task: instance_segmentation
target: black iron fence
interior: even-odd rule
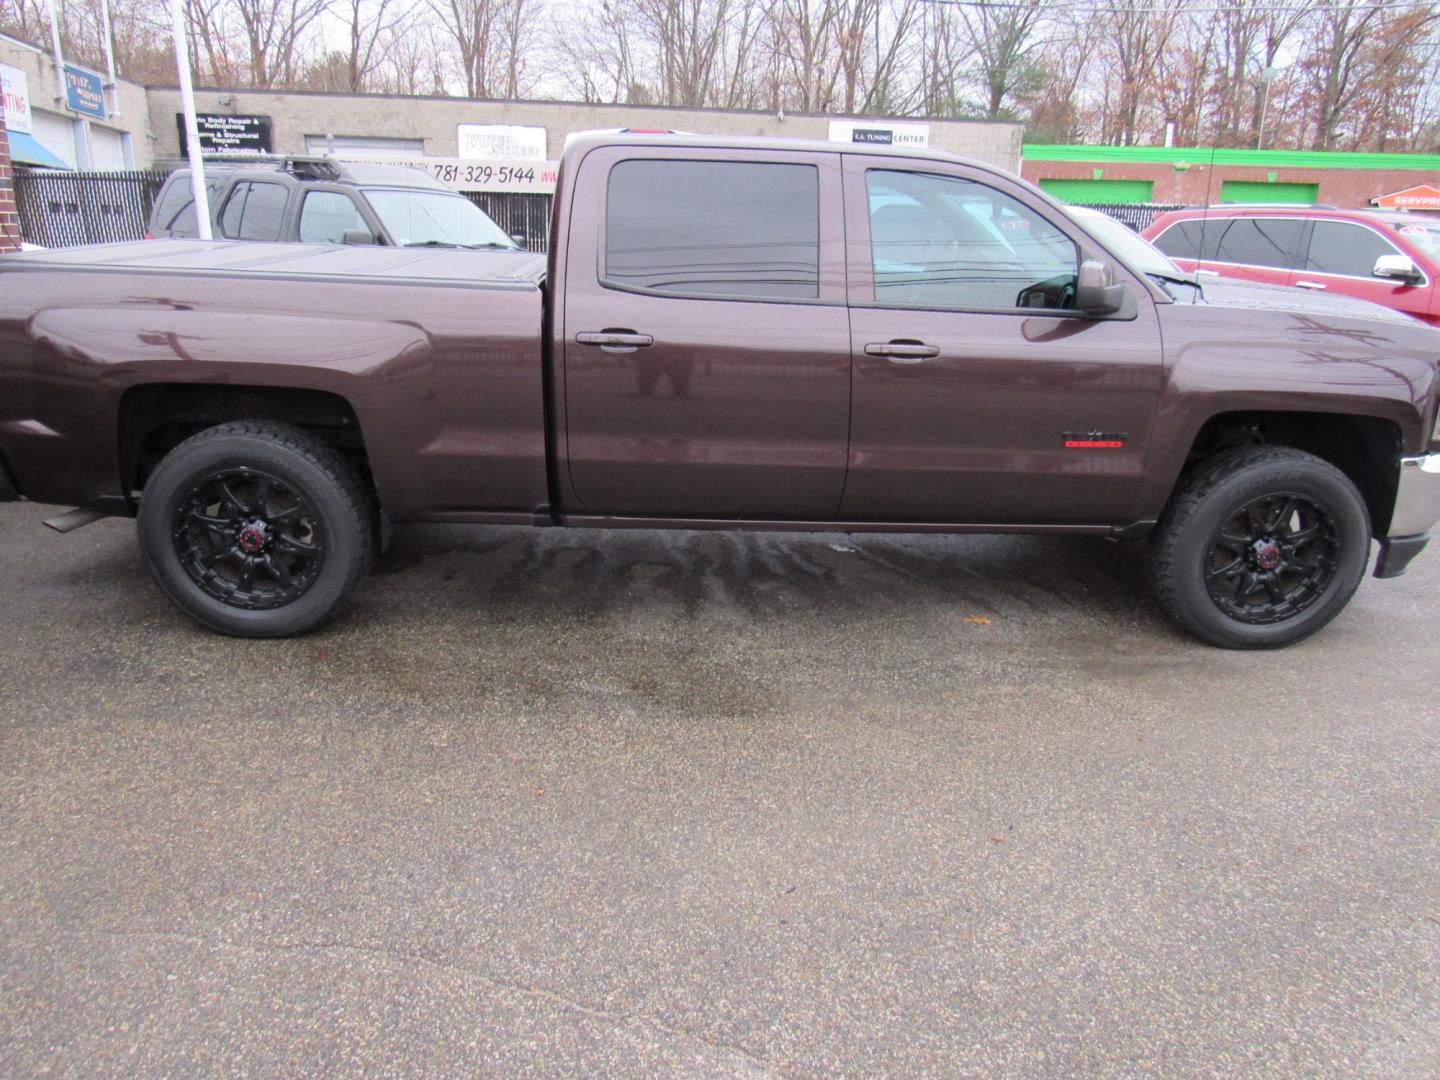
[[[547,193],[518,193],[469,191],[464,193],[502,227],[506,233],[519,239],[528,250],[544,253],[548,250],[550,214],[553,197]]]
[[[1107,214],[1139,232],[1148,227],[1155,218],[1164,213],[1187,208],[1185,204],[1083,204],[1078,204]]]
[[[157,171],[76,172],[16,167],[13,171],[13,183],[22,235],[26,241],[48,247],[63,247],[144,239],[153,202],[167,174]]]

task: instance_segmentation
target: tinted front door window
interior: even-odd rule
[[[1373,231],[1357,224],[1329,221],[1317,221],[1314,226],[1305,265],[1306,271],[1368,278],[1372,276],[1374,264],[1380,256],[1398,254],[1397,248]]]
[[[351,198],[343,193],[320,191],[307,193],[303,202],[299,226],[300,241],[305,242],[332,243],[343,243],[345,231],[356,230],[370,232],[369,228]]]
[[[819,294],[819,201],[817,168],[809,165],[711,161],[632,160],[616,164],[610,172],[606,211],[605,283],[675,296],[719,296],[755,298],[816,298]]]
[[[1072,240],[1036,212],[999,191],[969,180],[928,174],[871,170],[866,175],[876,301],[967,309],[1063,308],[1071,305],[1079,253]]]

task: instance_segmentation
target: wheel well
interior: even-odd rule
[[[355,412],[346,399],[328,392],[272,387],[217,386],[182,384],[153,384],[129,389],[122,398],[119,421],[119,459],[123,488],[133,500],[163,456],[189,436],[222,423],[244,419],[270,420],[288,423],[321,436],[337,448],[352,465],[373,497],[374,489],[363,437]]]
[[[1217,415],[1206,422],[1193,442],[1180,484],[1198,464],[1222,452],[1244,445],[1281,445],[1303,450],[1331,463],[1349,477],[1366,500],[1372,531],[1378,535],[1387,526],[1393,511],[1402,441],[1399,427],[1392,422],[1372,417],[1322,413],[1288,412],[1237,412]]]

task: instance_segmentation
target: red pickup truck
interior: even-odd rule
[[[144,558],[164,592],[199,622],[225,633],[265,637],[301,632],[326,620],[365,574],[390,522],[432,521],[551,526],[1057,533],[1142,541],[1164,610],[1202,640],[1228,647],[1283,646],[1321,628],[1349,601],[1379,540],[1378,577],[1399,575],[1440,517],[1440,443],[1436,433],[1438,332],[1363,301],[1170,275],[1097,238],[1048,197],[1012,175],[949,155],[813,143],[708,139],[659,134],[579,138],[563,155],[548,262],[526,252],[338,247],[168,240],[0,259],[0,497],[77,505],[62,528],[93,514],[135,515]]]

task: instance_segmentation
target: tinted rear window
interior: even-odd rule
[[[819,213],[818,170],[811,165],[701,161],[636,160],[619,163],[611,170],[607,197],[605,276],[607,283],[675,295],[698,295],[764,298],[816,298],[819,294]]]
[[[1186,220],[1175,224],[1165,229],[1154,241],[1156,247],[1165,254],[1174,258],[1189,259],[1198,259],[1200,255],[1202,228],[1202,221]]]
[[[259,182],[254,182],[250,186],[240,223],[239,236],[243,239],[275,241],[280,238],[283,222],[283,217],[288,195],[287,189],[278,184]]]
[[[165,231],[181,237],[196,237],[198,233],[189,176],[178,176],[167,183],[154,210],[154,231]],[[206,188],[211,201],[213,213],[214,199],[223,182],[207,179]]]

